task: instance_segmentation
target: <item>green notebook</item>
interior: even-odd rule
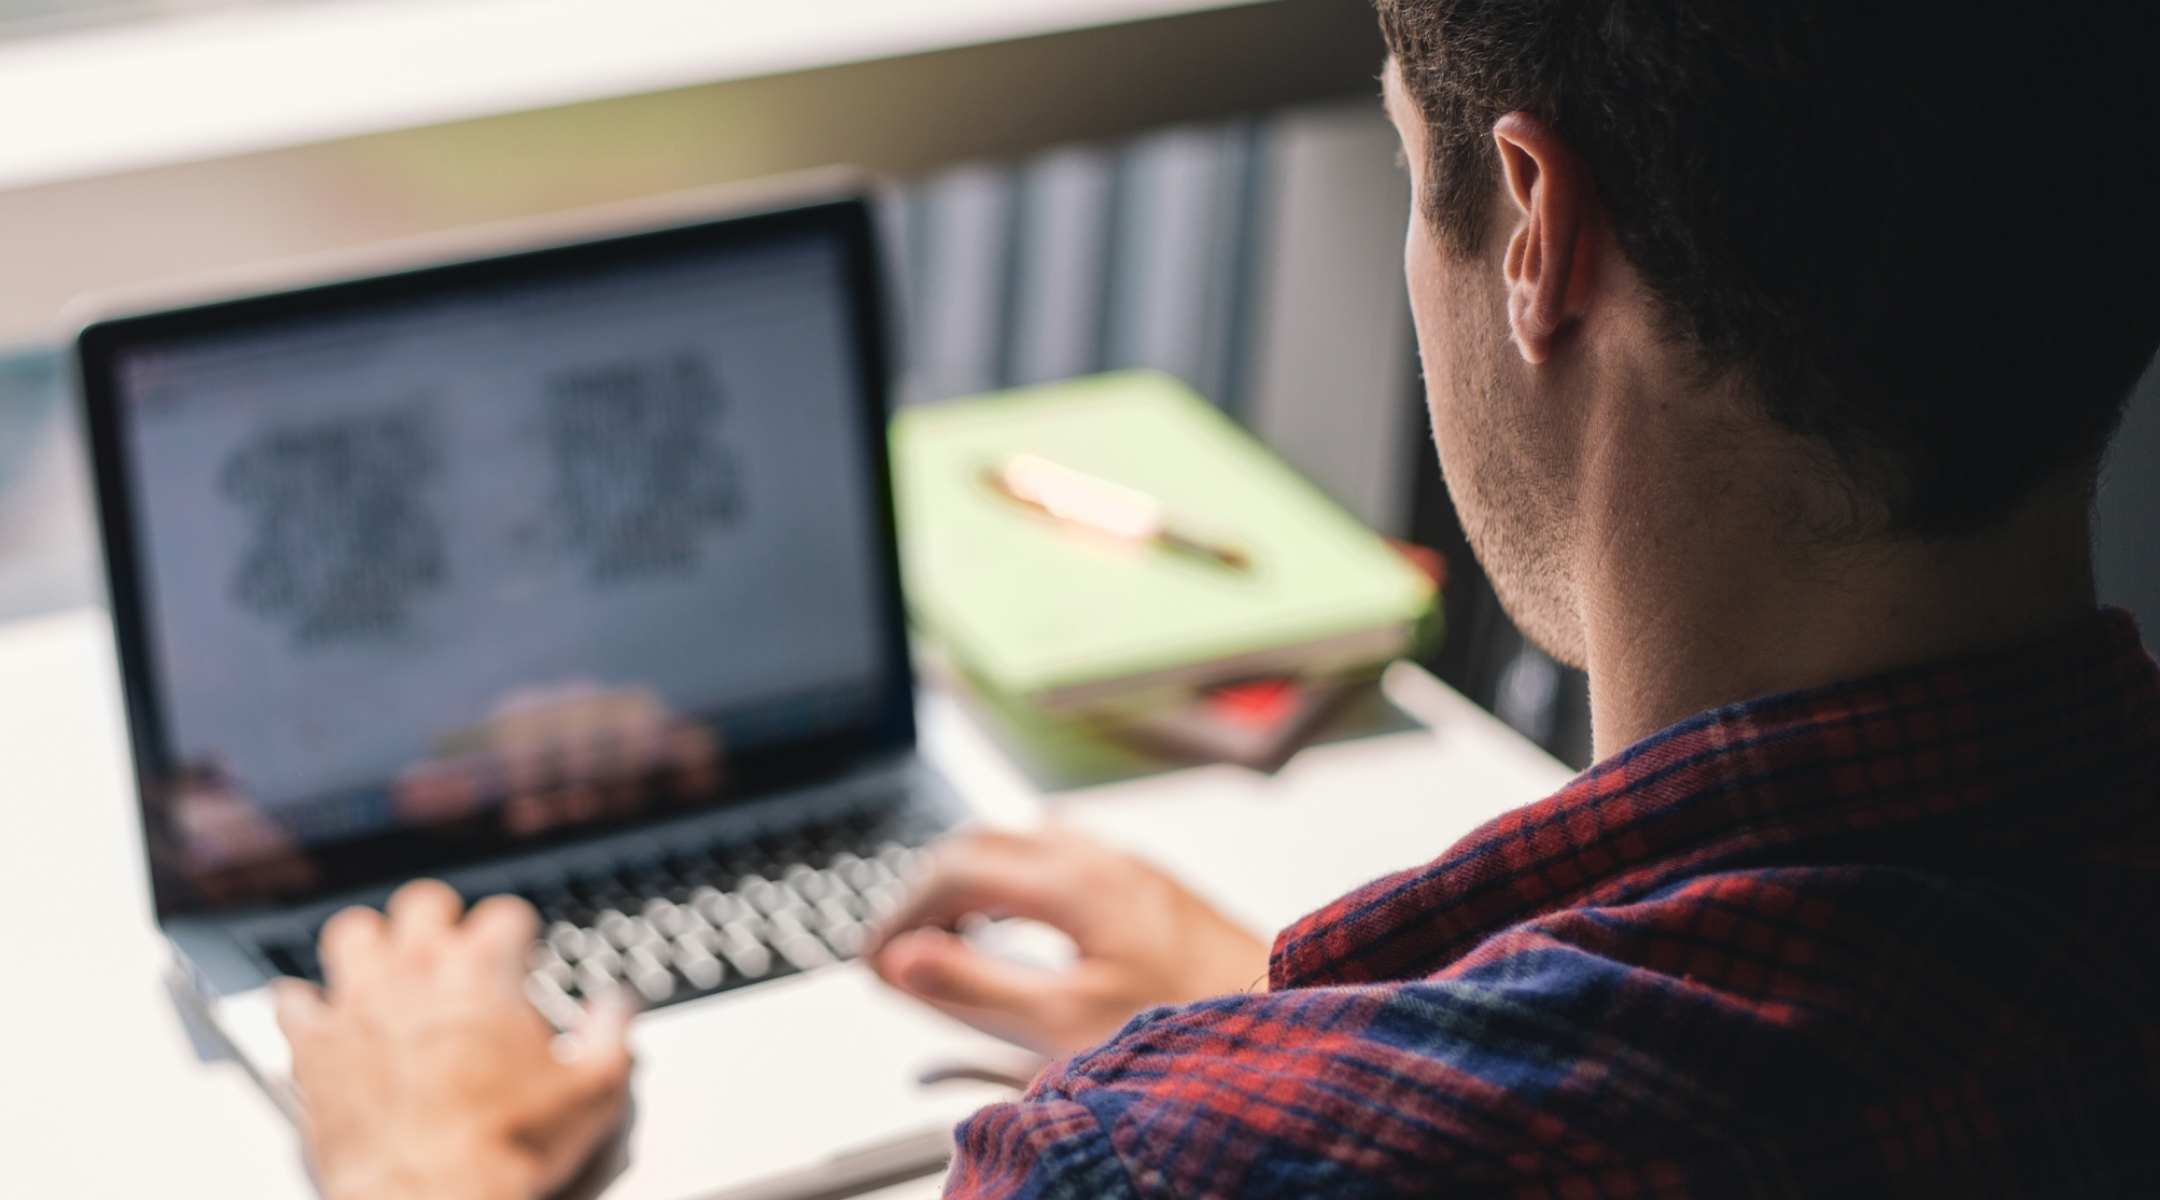
[[[892,423],[895,483],[906,585],[917,628],[959,666],[993,689],[1055,712],[1086,713],[1157,703],[1229,679],[1276,674],[1338,677],[1405,652],[1434,595],[1429,581],[1391,548],[1182,383],[1155,372],[1125,372],[904,411]],[[1017,462],[1047,463],[1153,499],[1185,548],[1121,537],[1053,516],[1010,492],[999,473]]]

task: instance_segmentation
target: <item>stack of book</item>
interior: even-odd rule
[[[1351,517],[1188,387],[1167,375],[1136,370],[902,411],[893,425],[895,486],[909,604],[927,665],[955,682],[1011,731],[1042,745],[1086,743],[1172,759],[1232,761],[1272,769],[1359,683],[1433,633],[1435,580]]]

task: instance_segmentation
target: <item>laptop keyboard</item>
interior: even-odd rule
[[[561,1029],[577,1023],[580,1003],[628,987],[645,1007],[666,1005],[808,970],[856,957],[873,925],[896,908],[922,843],[933,831],[862,813],[741,844],[690,845],[657,857],[627,860],[515,888],[541,914],[542,932],[528,951],[527,994],[542,1014]],[[280,973],[322,981],[313,934],[306,939],[263,945],[263,952]]]

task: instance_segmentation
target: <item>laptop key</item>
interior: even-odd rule
[[[896,842],[887,842],[879,848],[877,859],[896,879],[905,880],[919,856],[919,851]]]
[[[731,965],[748,980],[761,979],[772,971],[771,953],[744,920],[730,923],[718,931],[721,953]]]
[[[565,990],[574,985],[574,973],[566,960],[562,957],[545,941],[534,942],[528,953],[528,966],[533,975],[546,977]]]
[[[706,922],[716,928],[750,915],[749,907],[737,897],[710,886],[698,888],[692,895],[692,907]]]
[[[826,925],[820,931],[825,941],[837,957],[843,960],[852,959],[859,955],[867,939],[867,928],[859,923],[851,923]]]
[[[865,890],[862,895],[864,918],[873,922],[883,921],[898,910],[905,897],[905,890],[900,884],[888,882],[877,884]]]
[[[612,909],[602,913],[595,927],[617,949],[626,951],[647,941],[655,940],[656,935],[650,926],[640,919],[628,917],[620,911]]]
[[[775,947],[787,961],[797,969],[806,972],[834,963],[837,959],[823,941],[804,930],[799,933],[792,933],[776,940]]]
[[[806,927],[804,920],[808,909],[782,909],[768,918],[768,941],[797,970],[809,971],[836,961],[829,948]]]
[[[579,959],[577,965],[581,970],[589,966],[611,977],[621,976],[622,970],[620,956],[601,938],[589,932],[586,942],[585,954]]]
[[[848,877],[858,892],[867,895],[874,889],[885,886],[897,885],[901,878],[880,859],[873,858],[862,861],[860,868]]]
[[[883,881],[880,872],[871,864],[853,853],[843,852],[834,856],[828,870],[859,894]]]
[[[768,916],[783,909],[802,905],[801,897],[784,884],[775,883],[761,876],[747,877],[736,893],[758,911]]]
[[[829,897],[817,905],[814,922],[817,931],[841,958],[852,958],[858,953],[865,936],[865,930],[853,911],[839,897]]]
[[[557,921],[549,926],[546,939],[551,948],[562,958],[569,961],[576,961],[584,956],[587,936],[585,930],[567,921]]]
[[[712,990],[720,985],[724,977],[724,968],[702,937],[686,936],[674,941],[672,948],[673,964],[693,986],[700,990]],[[706,935],[710,936],[711,930],[702,930]]]
[[[579,964],[575,972],[575,980],[579,994],[588,999],[597,999],[611,993],[617,985],[615,974],[603,968],[597,960],[588,958]]]
[[[784,877],[786,885],[811,905],[815,905],[831,894],[838,880],[825,872],[814,869],[805,864],[797,864],[788,871]]]
[[[696,907],[687,905],[677,907],[677,920],[681,928],[675,936],[679,938],[686,936],[700,936],[711,931],[714,927]]]
[[[548,976],[537,973],[527,976],[523,989],[526,996],[543,1017],[560,1030],[570,1029],[583,1019],[582,1009],[560,984]]]
[[[625,956],[626,977],[648,1001],[656,1004],[666,1001],[674,992],[673,976],[654,952],[655,947],[651,945],[638,945]]]
[[[834,869],[828,869],[819,873],[827,884],[827,898],[834,899],[853,905],[859,905],[859,895],[856,889],[850,885],[839,871]]]
[[[679,936],[687,926],[685,910],[681,909],[674,901],[664,897],[659,897],[647,902],[644,911],[644,919],[662,938],[671,939]]]

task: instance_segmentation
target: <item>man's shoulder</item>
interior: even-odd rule
[[[1768,698],[1701,715],[1596,766],[1554,796],[1487,824],[1430,865],[1371,883],[1287,929],[1275,944],[1270,991],[1144,1014],[1104,1046],[1052,1069],[1025,1102],[988,1112],[970,1127],[1036,1130],[1034,1141],[1144,1194],[1284,1196],[1448,1189],[1450,1194],[1899,1195],[1962,1193],[1961,1179],[1998,1179],[2027,1194],[2058,1194],[2073,1174],[2125,1194],[2160,1194],[2160,952],[2146,925],[2160,906],[2160,675],[2124,618],[2111,616],[2058,645]],[[1030,1171],[1055,1156],[1029,1150]]]
[[[1470,1188],[1587,1177],[1680,1188],[1673,1195],[1717,1195],[1755,1179],[1750,1165],[1777,1161],[1814,1184],[1888,1193],[1942,1121],[1989,1132],[1961,1153],[2040,1163],[2071,1153],[2118,1171],[2143,1135],[2109,1124],[2160,1119],[2160,997],[2154,957],[2104,898],[2160,897],[2150,864],[2063,863],[1992,877],[1884,865],[1793,866],[1706,874],[1624,903],[1564,909],[1507,929],[1431,977],[1235,996],[1143,1014],[1107,1043],[1046,1073],[1032,1102],[1052,1104],[1114,1159],[1198,1195],[1233,1171],[1251,1175],[1235,1192],[1265,1194],[1327,1178],[1329,1191],[1427,1187],[1442,1178]],[[2083,1133],[2063,1122],[2061,1104],[2101,1113]]]
[[[2125,1035],[2160,1022],[2160,944],[2145,933],[2146,915],[2160,908],[2160,841],[2151,830],[2126,831],[2119,842],[1986,870],[1913,861],[1798,863],[1703,872],[1644,891],[1557,909],[1498,932],[1425,980],[1497,987],[1517,1002],[1576,1013],[1608,1035],[1712,1081],[1756,1110],[1818,1094],[1897,1090],[2027,1045]]]

